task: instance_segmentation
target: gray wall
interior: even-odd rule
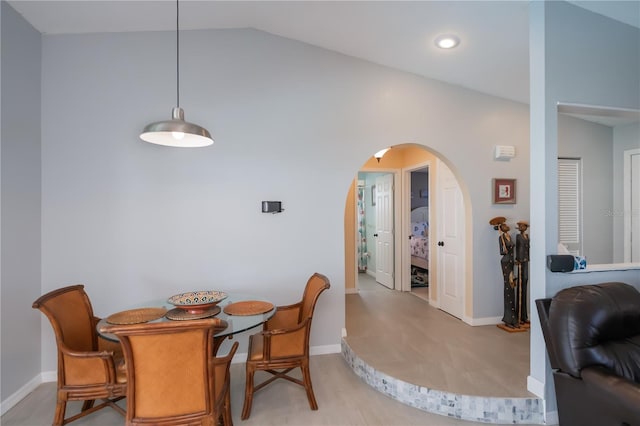
[[[492,251],[497,237],[487,222],[492,216],[505,215],[512,221],[528,218],[528,115],[526,106],[376,65],[254,30],[185,31],[181,38],[181,100],[187,119],[209,128],[217,142],[211,148],[196,150],[169,149],[140,142],[137,135],[146,123],[167,118],[174,103],[175,71],[165,55],[174,35],[170,32],[47,36],[43,40],[43,169],[42,291],[76,282],[85,283],[97,314],[104,315],[148,298],[201,287],[250,292],[271,298],[275,303],[288,303],[298,298],[306,278],[315,270],[327,274],[334,284],[319,302],[311,343],[315,346],[338,345],[344,321],[344,213],[347,190],[359,168],[377,149],[411,141],[428,147],[447,160],[466,194],[472,250],[467,254],[473,285],[473,317],[494,317],[502,314],[502,288],[498,254]],[[492,177],[518,178],[518,205],[495,206],[490,203]],[[492,150],[496,145],[515,145],[519,155],[509,163],[492,161]],[[285,212],[277,216],[260,214],[260,200],[282,200]],[[44,369],[55,368],[52,336],[44,330]],[[68,128],[80,126],[84,132],[69,134]]]
[[[31,310],[31,304],[40,294],[41,255],[40,250],[41,228],[41,205],[40,104],[41,36],[6,3],[1,1],[1,94],[1,184],[0,188],[1,202],[1,308],[0,313],[2,358],[0,399],[3,401],[40,373],[40,342],[41,316],[38,311]]]
[[[497,256],[486,248],[495,246],[495,232],[486,224],[490,217],[501,215],[524,220],[529,212],[529,181],[531,177],[532,297],[552,294],[559,288],[580,282],[616,279],[637,282],[637,271],[555,276],[545,271],[544,255],[554,251],[557,240],[555,173],[557,150],[556,101],[638,108],[638,30],[559,2],[531,2],[531,176],[529,172],[527,107],[374,65],[251,30],[184,32],[182,54],[182,103],[188,119],[210,128],[217,143],[207,150],[176,150],[142,144],[136,135],[146,123],[167,118],[174,101],[174,70],[166,59],[172,33],[46,36],[43,54],[43,100],[42,289],[6,283],[5,187],[7,182],[5,138],[7,122],[5,99],[7,26],[17,25],[19,18],[2,3],[2,323],[6,325],[5,305],[28,306],[38,293],[67,284],[83,281],[101,316],[155,294],[165,294],[198,286],[213,286],[265,294],[280,304],[297,296],[304,280],[314,269],[328,274],[335,284],[320,303],[312,344],[336,344],[344,321],[342,224],[346,193],[354,173],[374,151],[396,143],[411,141],[427,146],[446,159],[461,182],[470,222],[474,317],[497,316],[501,311],[501,280]],[[518,178],[518,205],[493,207],[490,201],[492,176]],[[13,357],[2,325],[3,400],[7,370],[25,371],[33,368],[24,353],[38,354],[38,348],[22,348],[20,361]],[[533,325],[531,350],[533,378],[545,381],[544,347],[538,326]],[[39,335],[39,314],[22,309],[18,340]],[[491,161],[493,145],[516,145],[517,158],[505,164]],[[280,215],[259,215],[259,200],[281,199],[288,210]],[[49,329],[45,329],[43,370],[55,369],[55,357]],[[36,63],[41,45],[28,46],[30,37],[10,42]],[[26,71],[39,72],[37,64],[30,64],[11,74],[12,84],[22,81]],[[30,272],[38,268],[36,249],[28,260]],[[39,135],[37,121],[29,120],[27,129]],[[11,103],[27,103],[29,89]],[[38,116],[38,108],[29,102],[31,112],[19,118]],[[321,237],[309,244],[308,230]],[[252,241],[252,252],[247,256],[246,241]],[[31,237],[32,227],[19,237]]]
[[[557,103],[561,102],[640,109],[640,30],[563,2],[530,2],[531,156],[531,249],[530,278],[532,299],[549,296],[568,286],[618,280],[628,282],[640,287],[640,275],[637,270],[565,274],[547,272],[545,256],[556,252],[558,230],[557,209]],[[529,384],[536,382],[544,388],[548,411],[556,410],[553,386],[537,315],[532,318],[531,341],[531,374]]]
[[[587,258],[588,264],[607,264],[613,262],[613,219],[611,213],[613,205],[613,128],[560,114],[558,118],[558,157],[580,158],[582,166],[582,183],[583,253]]]

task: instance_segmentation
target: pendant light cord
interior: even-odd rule
[[[179,37],[179,0],[176,0],[176,77],[177,81],[176,88],[177,107],[180,107],[180,78],[179,57],[179,50],[180,46]]]
[[[176,105],[172,108],[171,115],[171,119],[152,123],[146,126],[140,135],[140,137],[143,141],[165,146],[185,148],[186,147],[202,147],[211,145],[213,142],[211,135],[207,129],[196,124],[184,121],[184,112],[180,106],[180,69],[179,0],[176,0]]]

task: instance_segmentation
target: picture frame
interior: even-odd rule
[[[492,179],[493,200],[493,204],[516,204],[516,179],[497,178]]]
[[[376,185],[372,185],[371,188],[371,205],[374,206],[376,205]]]

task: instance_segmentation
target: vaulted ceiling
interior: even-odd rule
[[[253,28],[394,68],[527,104],[529,97],[528,1],[204,1],[180,0],[180,29]],[[41,33],[50,34],[175,30],[176,20],[176,3],[172,1],[9,1],[12,6]],[[640,28],[640,1],[575,1],[571,3]],[[461,39],[460,46],[451,50],[438,49],[433,42],[442,33],[454,33]]]

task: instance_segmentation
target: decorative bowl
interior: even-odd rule
[[[180,309],[185,310],[193,314],[198,314],[210,309],[227,297],[226,293],[219,291],[196,291],[192,292],[189,292],[173,295],[166,301],[169,303]]]

